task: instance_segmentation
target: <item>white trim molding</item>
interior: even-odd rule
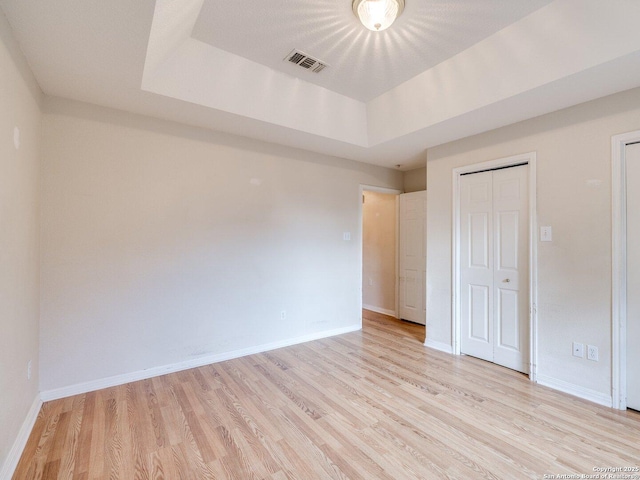
[[[460,355],[460,237],[459,225],[460,219],[460,178],[462,174],[516,165],[522,163],[528,163],[529,175],[529,301],[530,348],[529,377],[532,382],[537,382],[537,248],[537,211],[536,202],[537,196],[536,163],[537,157],[536,152],[529,152],[513,156],[464,166],[453,169],[452,176],[453,185],[452,236],[452,320],[452,353]]]
[[[551,377],[541,374],[537,375],[537,383],[562,392],[608,407],[612,407],[612,400],[611,396],[606,394]]]
[[[37,395],[33,402],[27,415],[19,431],[18,435],[11,448],[3,466],[0,472],[0,480],[11,480],[27,442],[42,406],[42,401],[40,395]]]
[[[612,389],[612,404],[614,408],[623,410],[627,408],[626,401],[627,391],[626,352],[627,288],[626,211],[626,159],[625,154],[627,145],[640,142],[640,130],[613,136],[611,141],[612,145],[611,167],[612,171]]]
[[[41,401],[48,401],[55,400],[136,381],[143,380],[167,374],[207,365],[289,346],[360,330],[360,324],[347,327],[319,332],[307,335],[219,354],[209,355],[186,361],[147,369],[114,376],[41,392]]]

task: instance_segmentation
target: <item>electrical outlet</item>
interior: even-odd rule
[[[587,359],[593,361],[598,361],[598,347],[592,345],[588,345],[587,348]]]
[[[368,281],[369,286],[373,286],[373,279],[371,278],[369,278]]]
[[[32,362],[33,361],[29,360],[27,366],[27,379],[30,380],[32,375]]]
[[[584,344],[575,342],[573,342],[573,356],[583,358],[584,356]]]
[[[281,320],[285,320],[286,318],[286,311],[282,310],[284,311],[281,311],[280,316]]]

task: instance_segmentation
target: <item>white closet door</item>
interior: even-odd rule
[[[400,275],[399,302],[400,318],[424,325],[426,324],[426,294],[425,290],[426,268],[426,191],[422,191],[400,195],[400,230],[399,271]]]
[[[492,362],[494,357],[493,339],[494,335],[493,326],[493,222],[493,171],[461,176],[460,220],[460,286],[461,352]]]
[[[495,171],[493,179],[494,249],[494,317],[495,321],[494,362],[515,370],[528,373],[529,365],[529,241],[528,166],[521,166]]]
[[[627,379],[627,407],[640,411],[640,144],[626,146],[627,236],[627,339],[626,353],[627,359],[626,363]]]
[[[462,176],[461,181],[460,220],[460,296],[461,352],[496,363],[521,372],[528,372],[529,361],[528,270],[528,166],[522,166]]]

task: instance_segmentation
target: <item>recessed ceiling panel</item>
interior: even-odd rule
[[[371,32],[361,25],[353,14],[350,0],[317,0],[311,1],[273,0],[245,0],[239,1],[205,0],[191,37],[213,46],[358,100],[368,101],[475,44],[545,5],[552,0],[407,0],[405,10],[390,29],[383,32]],[[313,57],[325,60],[332,67],[315,76],[282,60],[293,49],[298,49]]]
[[[408,0],[404,13],[389,30],[373,33],[361,26],[351,11],[351,0],[135,0],[0,0],[0,16],[5,16],[50,106],[67,104],[52,97],[76,100],[378,165],[407,168],[425,164],[425,149],[600,97],[640,86],[640,3],[636,0],[609,2],[591,0]],[[315,74],[284,59],[294,48],[330,66]],[[1,22],[3,42],[11,41],[5,22]]]

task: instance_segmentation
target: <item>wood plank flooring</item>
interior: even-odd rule
[[[499,479],[544,478],[545,474],[593,474],[593,467],[635,467],[640,465],[640,413],[611,410],[530,383],[526,376],[470,357],[455,357],[423,347],[424,328],[365,311],[364,330],[50,402],[43,406],[13,479],[274,479]]]

